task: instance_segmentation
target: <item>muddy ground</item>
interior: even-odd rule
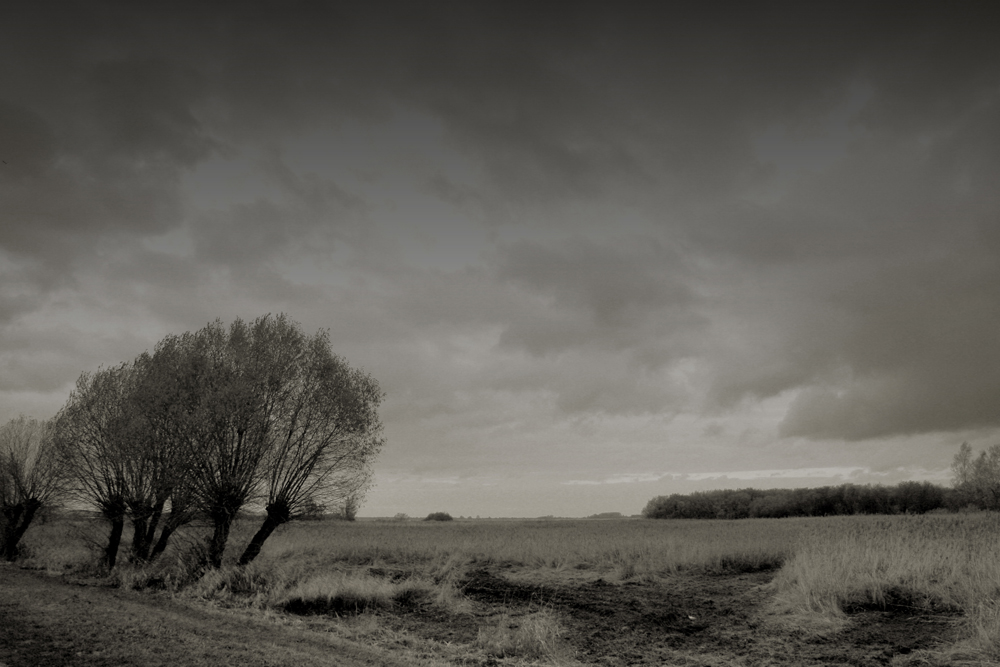
[[[681,573],[656,582],[613,582],[591,577],[555,577],[550,574],[506,568],[471,569],[458,584],[470,604],[454,614],[420,600],[378,611],[378,624],[406,636],[424,638],[448,650],[404,654],[396,653],[400,647],[374,647],[362,638],[345,644],[330,632],[330,625],[347,621],[327,614],[311,621],[291,614],[268,618],[226,615],[226,610],[147,591],[139,593],[71,582],[6,566],[0,569],[0,665],[258,665],[303,667],[312,664],[440,664],[490,666],[520,663],[517,657],[507,662],[474,647],[480,628],[493,625],[501,612],[515,623],[520,617],[544,609],[555,615],[564,629],[561,663],[603,665],[754,666],[887,665],[900,656],[954,642],[961,631],[961,616],[955,612],[922,610],[900,605],[888,609],[866,608],[852,610],[846,627],[820,635],[768,613],[773,572],[716,575]],[[403,574],[372,569],[372,575],[390,577]],[[294,626],[293,618],[303,619],[305,625]]]
[[[355,642],[347,642],[330,633],[317,633],[259,616],[146,591],[138,592],[110,588],[95,581],[79,581],[25,570],[0,562],[0,667],[329,667],[425,667],[428,663],[397,659],[394,654]]]
[[[856,667],[890,664],[894,657],[955,642],[962,618],[956,612],[933,612],[902,606],[851,610],[847,626],[837,631],[816,634],[767,613],[768,602],[774,593],[768,586],[775,572],[716,575],[683,572],[664,581],[614,583],[602,580],[553,584],[518,581],[517,573],[480,569],[470,572],[461,585],[465,595],[476,603],[476,613],[450,616],[415,608],[386,619],[401,629],[442,641],[472,643],[485,619],[501,609],[514,616],[545,608],[557,612],[566,631],[563,639],[578,662],[597,665],[797,665],[850,665]]]

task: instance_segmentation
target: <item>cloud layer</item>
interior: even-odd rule
[[[55,412],[77,374],[147,350],[166,333],[201,327],[207,320],[285,311],[309,328],[328,327],[341,353],[371,371],[388,390],[385,476],[542,474],[538,489],[564,481],[720,470],[868,467],[944,467],[959,437],[989,438],[1000,426],[1000,353],[995,342],[1000,315],[1000,46],[976,9],[881,5],[826,8],[771,2],[742,7],[577,4],[569,8],[542,5],[250,3],[235,12],[208,5],[154,7],[93,2],[18,8],[0,28],[0,415]]]

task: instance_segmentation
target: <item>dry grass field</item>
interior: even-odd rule
[[[90,568],[101,527],[87,522],[56,521],[31,529],[22,566],[61,575],[70,580],[108,584],[161,599],[242,613],[258,621],[288,624],[344,642],[357,642],[412,664],[673,665],[991,665],[1000,655],[1000,517],[992,513],[725,521],[587,520],[378,521],[300,523],[283,527],[249,568],[229,566],[196,579],[190,572],[201,536],[195,527],[182,534],[160,563],[144,567],[120,566],[110,577],[100,578]],[[246,522],[233,535],[234,552],[256,527]]]

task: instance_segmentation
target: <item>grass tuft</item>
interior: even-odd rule
[[[161,590],[167,588],[168,582],[164,569],[155,565],[139,565],[125,564],[117,567],[107,576],[106,583],[111,586],[129,590]]]
[[[546,660],[557,663],[565,661],[571,657],[569,648],[559,640],[566,633],[556,614],[547,608],[522,616],[514,616],[505,611],[499,615],[496,622],[479,630],[475,645],[490,655],[502,658],[514,657],[535,660]]]
[[[408,580],[394,582],[364,574],[329,573],[319,575],[298,584],[283,593],[275,604],[280,608],[291,613],[304,615],[311,614],[356,615],[364,612],[400,606],[417,606],[432,601],[435,597],[434,584],[428,581]]]
[[[227,605],[254,608],[263,608],[269,606],[276,592],[281,590],[284,584],[281,574],[268,571],[253,564],[246,566],[225,566],[221,568],[208,570],[183,590],[186,595],[208,599]]]

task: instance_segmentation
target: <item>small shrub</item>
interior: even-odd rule
[[[567,649],[559,640],[565,631],[557,617],[551,610],[544,609],[519,617],[515,617],[506,612],[501,614],[496,625],[479,629],[476,644],[489,654],[500,658],[517,657],[535,660],[546,659],[553,662],[566,657]]]
[[[31,560],[36,555],[34,549],[29,545],[23,543],[19,543],[13,547],[13,561],[23,562]]]
[[[162,569],[152,565],[124,564],[115,568],[109,575],[106,581],[109,586],[130,590],[142,590],[151,589],[160,590],[166,588],[165,574]]]
[[[169,559],[170,564],[169,569],[164,578],[168,586],[176,590],[190,585],[196,582],[209,570],[208,563],[208,547],[204,542],[196,540],[188,540],[178,539],[178,547],[169,556],[165,554],[160,557],[160,561]]]
[[[344,520],[352,522],[356,520],[356,516],[360,506],[360,502],[358,498],[352,495],[345,500],[342,510],[342,517]]]
[[[276,606],[288,612],[303,615],[314,614],[354,615],[398,605],[409,607],[417,606],[430,598],[434,590],[433,585],[426,581],[408,580],[393,582],[365,575],[335,574],[330,573],[318,576],[298,584],[284,595]]]
[[[327,509],[325,505],[320,504],[313,502],[305,504],[299,513],[298,519],[304,521],[322,521],[325,517]]]
[[[449,514],[445,512],[435,512],[428,515],[424,520],[427,521],[452,521],[453,517]]]
[[[188,595],[210,599],[230,605],[258,608],[268,605],[276,589],[281,588],[283,583],[279,577],[273,577],[263,570],[251,564],[247,566],[228,566],[206,571],[199,579],[188,586],[185,591]]]

